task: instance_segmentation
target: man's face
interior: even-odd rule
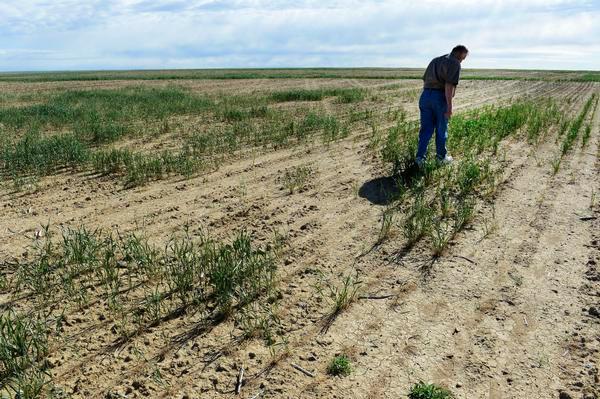
[[[460,53],[457,55],[457,59],[462,63],[463,60],[467,57],[468,53],[464,52],[465,53]]]

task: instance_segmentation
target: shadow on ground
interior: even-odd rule
[[[419,179],[421,175],[418,167],[415,162],[402,169],[399,173],[389,176],[379,177],[368,181],[363,184],[359,190],[359,196],[368,200],[373,204],[378,205],[387,205],[391,203],[397,198],[400,191],[404,189],[412,186],[415,181]]]
[[[394,193],[398,192],[399,186],[398,178],[394,176],[389,176],[385,177],[379,177],[368,181],[363,184],[359,190],[359,196],[368,200],[373,204],[378,205],[387,205],[393,201]]]

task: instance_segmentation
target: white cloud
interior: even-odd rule
[[[267,67],[298,66],[424,66],[432,57],[446,52],[459,42],[472,49],[464,67],[599,69],[600,61],[600,23],[600,6],[597,1],[551,0],[495,0],[471,0],[403,2],[387,0],[341,1],[293,0],[214,0],[192,1],[170,0],[55,0],[24,0],[0,4],[0,70],[135,68]]]

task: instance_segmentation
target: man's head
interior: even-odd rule
[[[456,45],[452,50],[451,54],[461,62],[467,57],[469,51],[468,50],[464,45]]]

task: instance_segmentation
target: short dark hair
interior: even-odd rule
[[[467,53],[468,55],[469,50],[463,45],[458,45],[453,48],[451,53],[454,55],[463,53]]]

